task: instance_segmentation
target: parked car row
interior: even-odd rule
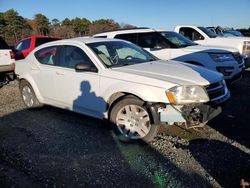
[[[236,49],[229,47],[209,46],[199,45],[177,33],[172,31],[161,30],[147,29],[143,28],[140,29],[123,30],[103,33],[95,35],[94,37],[109,38],[116,38],[126,40],[138,45],[154,55],[160,59],[168,60],[171,59],[205,67],[212,70],[217,71],[223,74],[225,79],[232,81],[240,78],[242,71],[244,67],[244,63],[241,58],[239,53]]]
[[[20,84],[20,91],[25,105],[29,108],[41,107],[46,104],[102,119],[108,119],[112,124],[115,132],[122,141],[141,141],[148,142],[152,140],[157,133],[160,124],[165,123],[169,125],[178,124],[185,124],[188,128],[202,126],[221,112],[224,104],[230,97],[230,92],[225,81],[231,82],[239,79],[244,68],[243,51],[239,52],[238,45],[243,41],[242,48],[249,39],[245,38],[236,42],[234,47],[217,45],[209,46],[199,45],[179,34],[173,31],[139,28],[107,32],[98,34],[92,37],[87,37],[68,39],[52,38],[53,42],[48,42],[38,46],[33,45],[34,49],[24,47],[37,43],[30,40],[29,45],[25,44],[26,39],[17,44],[15,49],[24,52],[23,57],[16,61],[15,72]]]
[[[185,25],[183,26],[176,26],[175,29],[176,32],[181,34],[193,41],[194,41],[199,44],[204,45],[209,45],[225,47],[229,47],[236,48],[242,56],[246,65],[249,66],[250,64],[250,37],[222,37],[217,35],[217,34],[205,27],[201,27]]]
[[[38,36],[31,36],[33,37],[26,38],[17,43],[13,49],[10,48],[4,40],[4,39],[0,37],[0,79],[5,80],[9,80],[10,81],[15,79],[14,68],[15,64],[14,64],[16,60],[24,59],[33,49],[47,42],[49,42],[62,39],[58,37]]]

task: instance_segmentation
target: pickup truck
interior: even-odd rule
[[[169,60],[170,59],[204,67],[211,70],[219,72],[223,74],[225,79],[230,83],[240,78],[241,78],[241,73],[244,67],[244,63],[237,49],[228,47],[209,46],[199,45],[177,33],[172,31],[162,30],[158,30],[147,28],[137,28],[135,29],[129,29],[116,31],[112,31],[98,34],[94,35],[95,38],[114,38],[126,40],[138,45],[146,50],[155,56],[160,59]]]
[[[5,41],[4,40],[4,39],[0,37],[0,81],[1,83],[5,82],[9,80],[13,80],[15,78],[14,73],[14,56],[12,51]]]
[[[199,44],[206,45],[230,47],[236,48],[244,58],[245,63],[246,67],[250,67],[250,37],[226,37],[218,36],[217,34],[205,27],[188,25],[184,25],[180,26],[180,25],[175,27],[175,32],[179,33],[183,35],[193,41],[194,41]]]
[[[39,46],[45,43],[54,41],[62,39],[60,38],[62,37],[50,36],[32,36],[27,38],[26,38],[18,42],[17,43],[14,48],[15,59],[17,60],[24,59],[32,50],[38,46]]]

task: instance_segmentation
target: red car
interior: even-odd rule
[[[18,42],[15,46],[13,51],[15,55],[15,60],[17,60],[24,59],[32,50],[38,46],[48,42],[50,42],[62,39],[61,37],[51,36],[33,36],[24,39]]]

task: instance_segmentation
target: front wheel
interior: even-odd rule
[[[120,140],[126,142],[139,142],[137,141],[149,142],[157,135],[158,131],[158,126],[153,124],[151,124],[151,120],[150,115],[146,107],[142,105],[145,103],[144,102],[134,97],[129,96],[123,98],[114,104],[113,108],[111,109],[110,116],[110,120],[114,127],[115,131],[117,134]]]

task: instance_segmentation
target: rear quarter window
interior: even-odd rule
[[[54,46],[45,48],[39,50],[34,54],[39,63],[47,65],[54,65],[58,64],[56,62],[56,56],[58,49],[58,47],[57,46]]]

